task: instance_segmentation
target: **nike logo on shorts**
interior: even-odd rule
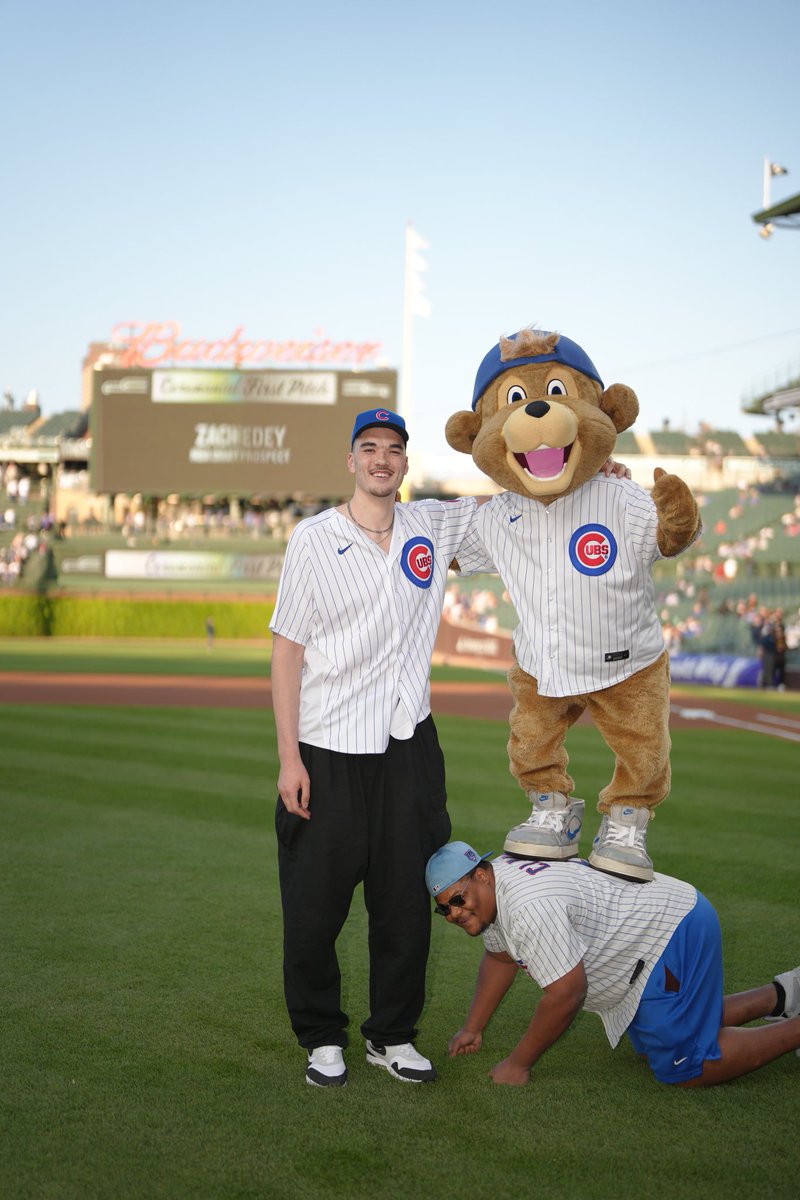
[[[687,1061],[688,1056],[685,1056],[679,1059],[673,1060],[673,1066],[680,1066],[683,1062]]]
[[[342,548],[338,548],[337,554],[342,555],[348,551],[351,547],[353,543],[351,542],[346,546]]]

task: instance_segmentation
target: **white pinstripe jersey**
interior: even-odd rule
[[[597,475],[571,494],[547,504],[510,492],[501,493],[477,510],[476,527],[506,586],[520,622],[514,633],[514,648],[521,667],[536,680],[540,694],[551,696],[580,695],[612,686],[654,662],[663,651],[663,637],[655,608],[654,589],[650,571],[653,562],[662,557],[656,543],[657,515],[651,495],[631,481]]]
[[[430,713],[429,671],[434,643],[441,616],[449,563],[456,557],[472,571],[491,569],[474,529],[475,499],[465,498],[451,502],[428,500],[395,505],[395,522],[389,553],[385,553],[344,516],[332,508],[299,523],[288,544],[270,630],[305,647],[301,682],[299,739],[304,742],[345,753],[383,753],[391,736],[401,739],[412,737],[416,725]]]
[[[506,951],[540,987],[546,987],[583,962],[589,986],[584,1008],[600,1016],[612,1047],[616,1045],[633,1018],[649,975],[681,920],[695,906],[697,894],[693,885],[656,872],[652,883],[630,883],[591,868],[584,860],[536,863],[502,855],[492,863],[495,872],[497,917],[482,935],[487,951]],[[645,963],[632,984],[631,979],[640,960]]]

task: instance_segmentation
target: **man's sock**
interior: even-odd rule
[[[785,1009],[786,1003],[786,994],[783,985],[778,981],[774,979],[773,984],[777,994],[777,1003],[775,1008],[769,1016],[778,1017],[782,1015]]]

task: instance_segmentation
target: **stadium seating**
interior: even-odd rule
[[[800,437],[793,434],[775,431],[773,432],[760,432],[755,436],[755,440],[767,456],[775,458],[800,458]]]
[[[35,410],[28,412],[24,411],[0,411],[0,437],[5,436],[16,430],[23,431],[38,418],[38,414]]]
[[[650,434],[657,455],[664,456],[675,456],[688,455],[694,451],[696,454],[696,447],[692,438],[686,433],[679,431],[671,431],[659,430]]]
[[[88,426],[88,417],[85,412],[75,411],[69,411],[48,417],[34,432],[35,440],[41,440],[57,438],[80,438],[86,433]]]

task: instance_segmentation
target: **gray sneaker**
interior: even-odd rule
[[[558,792],[540,793],[530,792],[529,797],[533,806],[532,814],[526,821],[510,830],[505,840],[504,849],[508,852],[534,858],[562,861],[577,856],[585,805],[583,800],[566,797]]]
[[[611,806],[609,813],[604,815],[589,857],[589,864],[597,869],[637,882],[647,882],[653,880],[653,864],[646,851],[646,831],[651,815],[648,809],[634,807],[630,805],[617,804]]]

